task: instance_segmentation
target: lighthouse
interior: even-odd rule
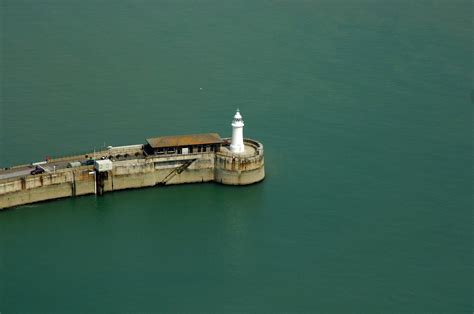
[[[243,153],[245,149],[243,141],[243,132],[244,122],[240,113],[239,109],[237,109],[236,114],[235,112],[234,118],[231,125],[232,125],[233,130],[232,131],[232,138],[231,142],[230,149],[232,153]]]

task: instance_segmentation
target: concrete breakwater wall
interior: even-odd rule
[[[27,176],[19,178],[15,178],[4,180],[0,182],[0,209],[46,200],[80,195],[93,194],[95,190],[95,181],[94,176],[90,175],[91,167],[79,167],[81,168],[63,170],[52,173],[46,173],[35,176]]]
[[[235,155],[224,148],[220,151],[215,153],[215,172],[214,181],[228,185],[245,185],[261,181],[265,177],[264,164],[264,158],[263,145],[256,141],[247,139],[243,142],[245,143],[247,152],[241,155]]]
[[[265,178],[263,145],[257,141],[245,139],[246,153],[239,155],[232,154],[225,146],[220,151],[214,152],[191,153],[183,155],[173,154],[158,156],[144,156],[140,154],[132,155],[126,160],[113,160],[113,167],[111,171],[99,172],[94,170],[94,166],[83,166],[75,168],[68,168],[36,175],[28,175],[0,180],[0,209],[46,200],[90,194],[97,194],[101,195],[106,192],[151,186],[215,181],[222,184],[239,185],[246,185],[261,181]]]

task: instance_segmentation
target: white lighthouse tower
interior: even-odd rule
[[[230,149],[232,153],[243,153],[245,149],[243,141],[243,132],[244,122],[241,115],[239,111],[239,109],[237,109],[237,110],[231,125],[232,125],[233,130],[232,131],[232,138],[231,142]]]

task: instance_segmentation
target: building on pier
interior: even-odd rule
[[[206,152],[215,152],[220,151],[220,148],[224,141],[218,133],[206,133],[204,134],[181,135],[175,136],[165,136],[146,139],[147,144],[143,147],[148,155],[177,154],[186,154]]]

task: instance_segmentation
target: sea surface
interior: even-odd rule
[[[190,312],[302,312],[349,313],[410,312],[473,313],[473,244],[472,35],[472,1],[455,0],[338,0],[254,1],[190,0],[80,0],[0,0],[0,167],[42,160],[47,156],[73,155],[112,145],[137,144],[152,136],[213,132],[231,136],[230,123],[237,107],[245,119],[244,135],[265,143],[266,179],[263,183],[244,187],[230,187],[210,183],[153,188],[110,193],[102,197],[86,196],[23,206],[0,213],[0,312],[126,312],[149,311]]]

